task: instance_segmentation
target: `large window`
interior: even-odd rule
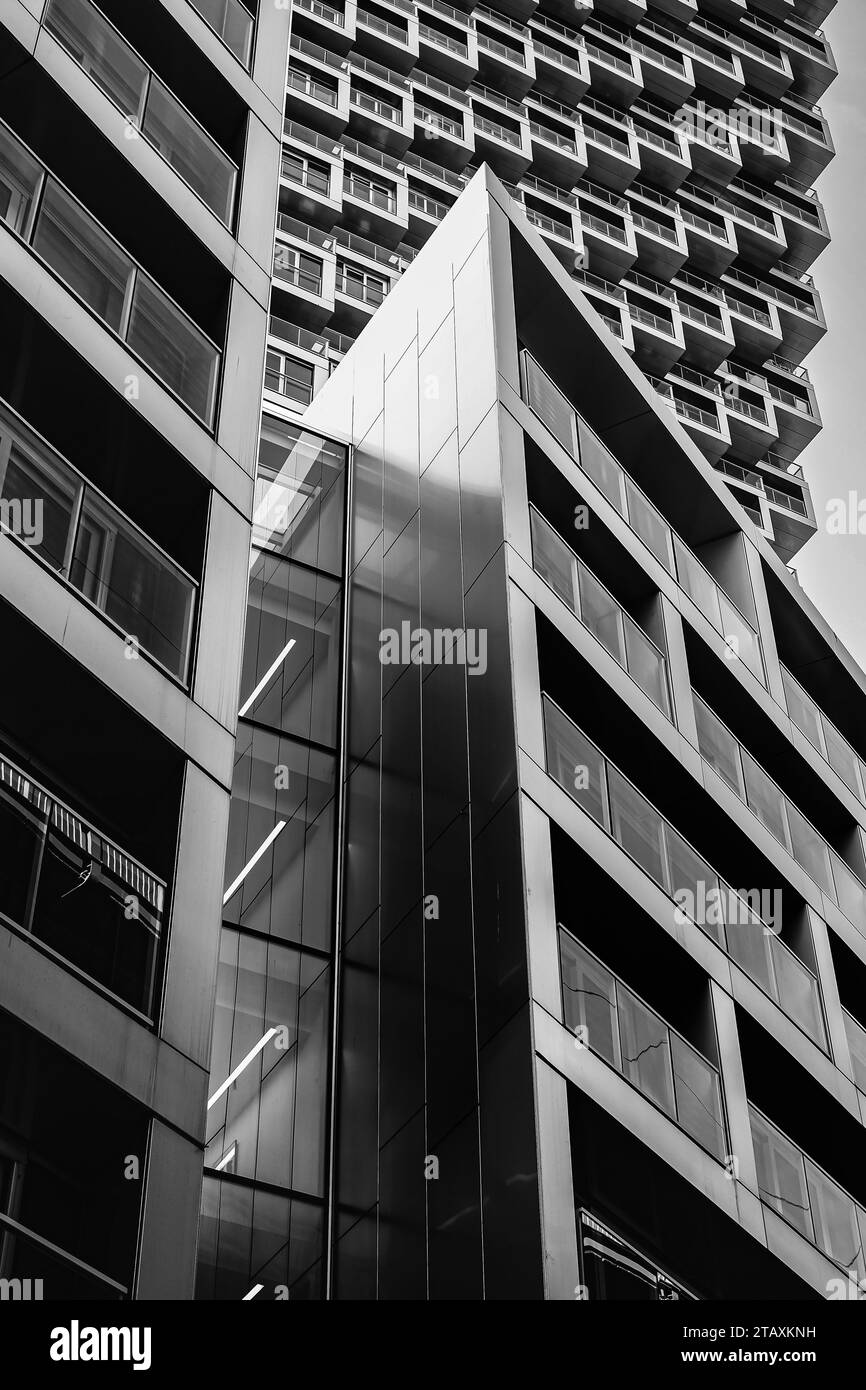
[[[381,304],[388,290],[388,283],[380,277],[372,274],[354,265],[338,260],[337,267],[337,290],[374,307]]]
[[[695,1296],[659,1268],[655,1262],[641,1254],[635,1247],[586,1212],[580,1212],[579,1237],[581,1264],[581,1281],[589,1301],[668,1301],[694,1300]]]
[[[213,424],[220,354],[215,346],[77,201],[39,165],[10,131],[0,123],[0,209],[5,205],[5,222],[30,243],[54,273],[122,340],[138,353],[152,372],[184,402],[208,428]],[[41,178],[41,199],[35,199]]]
[[[245,67],[249,66],[252,41],[253,19],[248,9],[238,0],[190,0],[194,7],[217,33],[228,47]]]
[[[287,281],[305,291],[318,295],[322,293],[322,262],[292,246],[284,243],[277,243],[274,254],[274,272],[278,279]]]
[[[187,681],[196,591],[194,581],[68,464],[9,415],[0,414],[0,499],[4,504],[4,528],[65,579],[142,648],[182,682]]]
[[[310,403],[313,397],[314,369],[312,365],[270,349],[267,353],[265,379],[265,387],[304,407]]]
[[[99,831],[4,757],[0,757],[0,828],[4,845],[4,871],[0,879],[0,915],[46,944],[51,949],[144,1014],[150,1014],[153,1002],[154,976],[165,905],[165,885]]]
[[[560,929],[560,945],[564,1022],[588,1048],[602,1058],[721,1162],[725,1157],[727,1143],[718,1070],[564,929]]]
[[[42,1280],[41,1296],[45,1301],[122,1299],[129,1294],[133,1276],[141,1198],[145,1188],[148,1121],[146,1113],[102,1079],[11,1017],[0,1014],[0,1278]],[[125,1178],[124,1155],[137,1155],[143,1168],[138,1182]]]
[[[785,1013],[826,1053],[828,1047],[817,977],[752,907],[751,901],[724,881],[601,752],[547,696],[543,697],[547,769],[574,801],[593,817],[678,906],[681,920],[690,920],[719,944],[776,1001]]]
[[[128,43],[89,0],[50,0],[45,23],[94,81],[118,107],[132,119],[155,148],[224,223],[231,223],[237,170],[235,165],[201,126],[156,77]]]

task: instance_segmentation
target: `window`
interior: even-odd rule
[[[150,83],[142,128],[145,135],[166,160],[205,203],[227,226],[231,223],[237,169],[232,162],[163,85],[154,76]]]
[[[757,1169],[759,1192],[762,1201],[775,1210],[811,1241],[813,1236],[803,1158],[799,1150],[762,1116],[752,1109],[750,1113]]]
[[[622,1045],[622,1070],[625,1077],[673,1119],[675,1116],[669,1030],[659,1017],[617,982],[617,999]]]
[[[397,200],[394,186],[384,181],[348,168],[344,172],[344,191],[351,196],[392,213],[396,212]]]
[[[568,933],[561,931],[560,936],[564,1020],[567,1027],[575,1032],[581,1027],[584,1031],[582,1037],[587,1046],[619,1071],[622,1066],[617,1018],[616,987],[613,975],[579,946]]]
[[[194,7],[217,33],[232,52],[245,67],[249,66],[253,24],[252,16],[240,0],[190,0]]]
[[[236,167],[206,132],[149,69],[111,24],[86,0],[52,0],[45,23],[94,82],[124,112],[132,118],[148,140],[222,221],[229,224],[233,207]]]
[[[338,260],[337,267],[337,289],[350,296],[376,307],[381,304],[388,290],[388,284],[380,278],[356,266]]]
[[[65,579],[178,678],[185,681],[191,646],[195,583],[59,456],[53,457],[46,444],[0,416],[0,499],[10,532]]]
[[[142,356],[160,378],[168,385],[206,422],[211,422],[214,413],[218,356],[216,350],[187,318],[182,317],[171,301],[152,283],[140,276],[137,282],[127,338],[129,345]]]
[[[38,191],[43,174],[41,166],[0,125],[0,218],[18,234],[26,238],[30,233],[32,216]]]
[[[274,255],[274,271],[279,279],[285,280],[310,293],[318,295],[322,293],[322,262],[290,245],[278,242]]]
[[[568,400],[525,350],[521,356],[523,375],[524,397],[528,406],[562,445],[573,457],[577,458],[576,427],[576,415]]]
[[[579,1228],[582,1282],[586,1289],[588,1299],[594,1301],[696,1301],[694,1295],[659,1269],[655,1262],[646,1258],[634,1247],[585,1212],[581,1212]]]
[[[547,770],[579,805],[601,825],[607,828],[608,820],[605,790],[604,760],[600,752],[552,702],[544,697],[544,717],[546,741]]]
[[[579,566],[580,615],[583,622],[621,666],[626,666],[622,611],[618,603],[584,566]]]
[[[137,117],[141,116],[148,74],[148,69],[119,34],[87,0],[51,0],[45,23],[100,89],[126,113]]]
[[[308,405],[313,398],[314,370],[312,365],[292,358],[268,349],[267,356],[265,378],[265,385],[268,390],[274,391],[302,406]]]
[[[663,822],[661,816],[631,784],[613,767],[609,765],[608,772],[612,833],[622,847],[661,887],[665,888],[665,859],[663,843]]]
[[[70,581],[96,606],[178,678],[185,679],[190,644],[194,590],[191,581],[100,497],[86,494],[78,527]]]
[[[282,158],[282,176],[290,181],[300,184],[313,191],[328,196],[330,189],[330,166],[325,162],[316,160],[295,151],[284,151]]]
[[[737,795],[741,800],[745,798],[738,743],[700,698],[696,696],[694,704],[699,750],[702,757],[718,774]]]
[[[117,333],[123,330],[127,312],[127,297],[130,292],[133,274],[133,262],[121,249],[65,191],[50,180],[45,192],[33,242],[34,248],[70,288]]]

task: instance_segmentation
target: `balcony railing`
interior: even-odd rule
[[[781,671],[788,713],[791,720],[860,802],[866,807],[866,762],[859,757],[850,744],[786,667],[781,665]]]
[[[462,57],[468,57],[468,44],[457,39],[432,26],[419,21],[419,36]]]
[[[337,27],[345,27],[345,18],[342,12],[324,3],[320,0],[294,0],[295,7],[323,19]],[[357,18],[362,18],[360,10]]]
[[[577,414],[570,402],[530,355],[526,350],[521,355],[523,400],[595,484],[723,638],[731,654],[737,657],[766,688],[766,679],[759,636],[729,597],[663,518],[657,509]]]
[[[187,679],[196,595],[196,583],[98,490],[71,465],[10,413],[0,410],[0,496],[4,504],[4,529],[113,623],[126,639],[130,638],[182,683]],[[8,525],[8,517],[25,517],[34,524],[25,528]]]
[[[570,242],[574,240],[571,226],[559,220],[523,205],[523,210],[529,222],[540,230],[550,233]]]
[[[410,188],[408,196],[409,207],[441,221],[450,209],[450,205],[423,194]]]
[[[12,193],[0,214],[0,218],[93,313],[210,429],[213,423],[220,358],[219,350],[116,241],[1,121],[0,124],[0,166],[10,170]]]
[[[416,98],[415,105],[415,119],[417,123],[443,132],[455,138],[463,139],[463,125],[457,121],[442,115],[420,104]]]
[[[866,938],[866,886],[732,734],[705,702],[695,692],[694,699],[700,754],[758,819],[821,891],[836,904],[862,935]]]
[[[315,80],[309,73],[290,67],[287,71],[287,86],[307,96],[333,107],[337,107],[338,95],[335,89]]]
[[[365,91],[353,88],[350,93],[350,104],[371,113],[392,124],[402,124],[402,111],[397,107],[381,98],[374,97]]]
[[[846,1273],[854,1271],[857,1282],[866,1274],[864,1247],[866,1240],[866,1210],[830,1177],[756,1107],[750,1104],[749,1109],[761,1201],[776,1212]]]
[[[575,803],[597,823],[678,907],[678,923],[691,922],[707,934],[822,1050],[828,1051],[817,978],[763,921],[743,894],[734,890],[557,705],[545,693],[543,703],[547,771]]]
[[[724,1163],[728,1148],[720,1073],[715,1067],[600,961],[560,925],[559,936],[564,1025],[584,1039],[586,1047],[610,1065],[719,1162]]]
[[[766,484],[765,491],[768,501],[794,514],[806,517],[809,513],[803,499],[782,491]]]
[[[383,19],[359,8],[357,12],[357,23],[383,34],[393,41],[408,46],[408,30]]]
[[[672,719],[666,660],[661,651],[539,512],[533,506],[531,513],[533,564],[536,571],[668,719]]]
[[[155,969],[164,916],[166,884],[9,758],[0,755],[0,821],[7,850],[0,891],[0,916],[40,941],[54,953],[139,1012],[149,1017],[154,1005]]]
[[[475,128],[488,135],[492,136],[513,146],[519,147],[521,143],[520,135],[516,132],[475,112],[473,114]]]
[[[380,282],[362,282],[345,273],[338,273],[336,281],[336,290],[374,307],[379,307],[387,293],[388,288],[387,284]]]
[[[87,0],[50,0],[44,24],[89,76],[212,211],[228,226],[232,222],[238,169],[194,117],[190,114],[100,11]]]
[[[522,67],[526,66],[525,56],[523,52],[512,48],[504,43],[489,36],[477,29],[477,40],[479,49],[489,51],[504,59]]]

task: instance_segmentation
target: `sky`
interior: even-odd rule
[[[816,184],[829,220],[832,243],[812,268],[828,322],[828,334],[805,361],[817,392],[824,429],[799,458],[811,488],[818,529],[793,562],[803,587],[862,668],[866,669],[866,0],[840,0],[824,27],[834,53],[840,74],[819,103],[829,121],[837,156]],[[828,500],[847,497],[852,490],[863,502],[862,535],[833,535],[827,531]]]

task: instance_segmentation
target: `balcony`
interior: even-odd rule
[[[732,887],[546,694],[542,695],[547,772],[569,796],[677,906],[676,921],[680,927],[690,922],[704,933],[824,1052],[828,1051],[818,978],[762,920],[743,896]],[[586,769],[583,787],[576,784],[575,767]]]
[[[862,936],[866,940],[866,885],[751,756],[703,700],[695,694],[695,710],[698,732],[699,751],[727,785],[751,811],[821,892],[836,905]]]
[[[335,142],[296,122],[285,120],[281,163],[279,202],[280,210],[328,231],[340,218],[342,209],[341,185],[342,181],[342,150]]]
[[[667,112],[639,98],[633,104],[630,111],[640,161],[641,173],[660,189],[677,190],[691,172],[691,161],[688,143],[683,134],[672,122]]]
[[[324,0],[294,0],[292,11],[292,33],[323,45],[333,52],[345,55],[352,49],[356,38],[356,19],[357,7],[353,0],[339,0],[339,4],[329,4]]]
[[[599,95],[603,99],[626,107],[644,90],[641,66],[622,36],[617,30],[593,17],[585,25],[582,31],[593,93]]]
[[[722,280],[727,294],[729,286],[736,297],[767,308],[777,316],[781,335],[785,355],[798,363],[809,353],[825,334],[826,324],[819,296],[810,277],[789,273],[786,266],[777,265],[766,280],[760,280],[741,271],[730,269]],[[766,353],[764,360],[779,349],[775,348]]]
[[[787,179],[779,179],[772,189],[757,187],[741,179],[735,179],[731,186],[731,194],[746,202],[753,211],[760,211],[764,218],[770,218],[778,229],[776,236],[781,248],[774,260],[784,259],[798,274],[807,270],[829,243],[830,233],[822,205],[816,192]],[[754,255],[750,254],[750,260],[757,264]]]
[[[779,109],[790,158],[789,177],[802,182],[814,183],[834,157],[835,150],[827,123],[819,107],[812,107],[792,96],[787,96],[782,100]]]
[[[687,371],[678,364],[669,373],[670,380],[660,380],[651,376],[647,378],[655,389],[671,408],[704,455],[713,463],[730,447],[730,437],[720,416],[720,402],[703,397],[688,386],[684,387],[676,383],[685,379],[677,373]],[[684,392],[689,393],[690,399],[686,399]]]
[[[343,207],[342,226],[389,248],[395,248],[403,239],[408,229],[408,184],[405,172],[390,168],[395,162],[387,156],[379,156],[386,163],[377,167],[376,160],[377,152],[370,149],[369,156],[353,155],[350,162],[344,160],[343,181]]]
[[[586,173],[588,165],[584,135],[580,118],[558,103],[535,92],[525,103],[529,119],[533,170],[543,177],[551,179],[562,186],[570,188]]]
[[[750,1103],[749,1110],[761,1201],[780,1216],[814,1246],[820,1250],[848,1276],[852,1270],[858,1283],[866,1273],[863,1250],[866,1239],[866,1211],[763,1114]]]
[[[31,508],[37,508],[32,527],[4,525],[2,529],[103,616],[126,642],[132,644],[184,686],[188,680],[198,586],[193,579],[75,468],[13,414],[3,411],[0,415],[0,496],[4,505],[4,517],[28,518]]]
[[[5,828],[6,859],[0,894],[0,912],[8,923],[37,942],[50,954],[148,1020],[154,1011],[157,961],[165,918],[166,884],[73,808],[6,756],[0,756],[0,821]]]
[[[680,213],[683,223],[688,251],[688,262],[698,270],[709,275],[720,276],[735,259],[738,249],[733,222],[727,218],[714,213],[709,216],[695,210],[681,191],[680,196]]]
[[[734,55],[739,63],[748,89],[769,100],[776,101],[793,85],[793,71],[786,55],[778,51],[778,47],[754,42],[740,31],[730,29],[699,16],[691,25],[691,32],[707,41],[708,46],[715,45]]]
[[[349,134],[355,138],[398,157],[408,148],[412,141],[412,94],[409,80],[358,55],[353,55],[350,68],[351,86],[349,98]]]
[[[274,312],[281,317],[287,317],[308,329],[321,330],[334,311],[335,237],[281,213],[277,220],[277,238],[274,251],[272,299]]]
[[[636,262],[637,252],[634,230],[626,200],[608,193],[597,185],[584,183],[577,188],[580,222],[591,265],[605,279],[616,281]]]
[[[826,764],[841,780],[862,806],[866,807],[866,762],[860,758],[851,745],[787,668],[782,664],[781,671],[788,714],[795,725],[819,754]]]
[[[638,266],[651,275],[668,281],[689,258],[684,226],[677,201],[643,184],[635,183],[630,189],[628,198],[638,255]]]
[[[289,118],[314,128],[329,136],[338,137],[344,130],[349,118],[349,83],[345,65],[335,66],[336,60],[322,50],[302,39],[294,38],[290,51],[287,75],[286,113]],[[331,59],[331,66],[316,61],[316,53]]]
[[[398,23],[396,11],[393,21],[365,9],[359,5],[356,12],[356,39],[354,47],[356,54],[362,54],[396,72],[407,75],[419,61],[419,43],[418,22],[414,15],[401,14]]]
[[[584,42],[579,33],[547,17],[536,16],[531,26],[536,75],[536,91],[573,106],[588,90],[591,80]]]
[[[759,42],[765,38],[780,49],[789,61],[798,93],[809,102],[818,102],[839,73],[830,44],[821,31],[799,22],[793,15],[785,26],[774,25],[759,15],[743,15],[743,25],[754,32]]]
[[[470,22],[475,32],[478,61],[478,80],[481,84],[502,92],[512,99],[520,102],[536,81],[535,63],[529,32],[525,26],[476,4]]]
[[[449,83],[463,88],[478,76],[477,41],[466,12],[455,8],[441,0],[419,0],[418,10],[419,24],[419,60],[422,68]]]
[[[666,657],[654,643],[536,509],[531,507],[531,530],[534,569],[668,720],[672,719]]]
[[[166,294],[115,240],[6,127],[0,122],[0,190],[10,191],[1,220],[103,325],[141,361],[154,377],[209,429],[213,426],[220,361],[220,350]]]
[[[677,106],[694,93],[696,82],[692,61],[688,54],[675,53],[661,44],[649,41],[649,35],[630,34],[626,41],[630,50],[639,57],[644,90],[651,95]]]
[[[648,40],[659,50],[675,57],[685,54],[690,58],[696,88],[707,91],[722,99],[721,105],[729,105],[732,99],[742,91],[746,82],[739,56],[732,54],[728,45],[710,45],[696,42],[693,36],[697,31],[693,25],[688,37],[645,17],[638,26],[635,35],[638,41]]]
[[[578,104],[586,142],[589,178],[599,181],[608,188],[622,191],[632,183],[640,172],[640,156],[632,122],[627,114],[588,95]]]
[[[521,359],[522,399],[628,524],[635,534],[678,584],[697,609],[723,639],[728,653],[766,688],[766,681],[760,637],[733,601],[659,513],[658,509],[584,424],[568,400],[525,350]]]
[[[559,932],[563,1018],[566,1027],[586,1041],[585,1045],[614,1069],[718,1162],[724,1164],[728,1149],[720,1071],[591,953],[560,925]]]
[[[522,106],[488,89],[471,88],[474,136],[478,163],[486,161],[500,178],[509,183],[515,182],[525,173],[532,161],[532,153],[529,135],[529,124]]]
[[[95,83],[214,214],[230,229],[233,223],[238,167],[160,80],[108,20],[87,0],[51,0],[44,24]]]

